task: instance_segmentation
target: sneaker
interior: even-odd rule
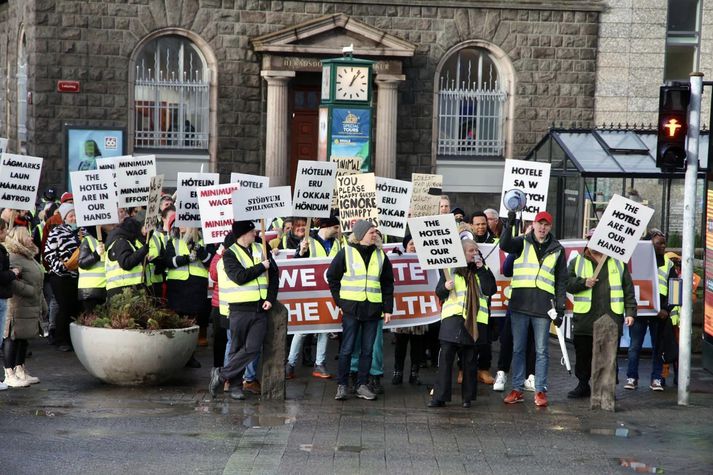
[[[479,383],[480,382],[487,385],[491,385],[494,384],[495,380],[494,379],[488,370],[478,370],[477,375]]]
[[[654,391],[664,391],[664,387],[663,387],[660,379],[653,379],[650,385],[650,389]]]
[[[347,399],[348,397],[347,386],[345,385],[338,385],[337,391],[335,396],[335,400],[339,400],[342,401]]]
[[[394,371],[392,380],[392,384],[395,385],[401,385],[403,382],[403,373],[400,371]]]
[[[545,407],[548,405],[547,396],[545,392],[539,392],[536,393],[534,400],[535,405],[539,407]]]
[[[211,396],[214,398],[216,397],[218,389],[220,388],[222,382],[220,374],[220,368],[216,367],[211,370],[211,376],[208,389]]]
[[[532,374],[528,376],[528,377],[524,382],[524,390],[527,391],[531,392],[535,392],[535,376]]]
[[[327,371],[325,366],[323,365],[316,365],[313,370],[312,375],[314,377],[324,379],[328,379],[332,378],[332,375]]]
[[[0,391],[6,390],[10,387],[8,385],[3,382],[0,382]]]
[[[504,403],[508,404],[512,404],[519,403],[524,401],[523,392],[515,390],[513,390],[503,399]]]
[[[444,407],[446,402],[435,399],[431,399],[427,405],[427,407],[432,408]]]
[[[588,384],[584,384],[580,382],[573,390],[568,392],[567,397],[572,399],[576,399],[588,397],[591,395],[591,389]]]
[[[631,390],[636,390],[637,388],[637,380],[634,378],[627,378],[627,380],[624,386],[624,389]]]
[[[230,397],[235,400],[245,400],[246,398],[243,392],[241,387],[239,385],[235,385],[231,390],[230,393]]]
[[[493,390],[501,392],[504,391],[505,384],[507,383],[507,375],[508,374],[503,371],[497,371],[495,381],[493,385]]]
[[[288,381],[295,378],[295,369],[294,365],[287,363],[285,369],[285,377]]]
[[[40,379],[29,374],[26,370],[24,365],[19,365],[14,368],[15,370],[15,374],[18,378],[27,382],[30,384],[36,384],[40,383]]]
[[[375,400],[377,395],[373,393],[367,385],[363,384],[359,386],[358,387],[356,393],[357,397],[360,398],[368,400]]]
[[[243,384],[243,390],[252,394],[259,395],[261,394],[261,386],[259,381],[255,380],[256,381],[244,381]]]

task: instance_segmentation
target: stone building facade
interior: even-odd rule
[[[221,173],[224,182],[231,171],[271,175],[274,184],[287,184],[301,144],[294,143],[303,99],[319,82],[318,60],[341,55],[341,47],[353,43],[356,56],[377,60],[375,88],[375,167],[377,174],[409,180],[411,172],[444,174],[444,192],[455,194],[465,206],[490,205],[500,187],[503,158],[523,158],[553,123],[566,127],[590,127],[594,124],[598,33],[603,3],[589,0],[509,1],[362,0],[302,1],[252,0],[8,0],[0,1],[0,135],[10,140],[8,149],[46,158],[44,182],[63,188],[67,172],[64,157],[64,124],[126,127],[129,153],[156,152],[165,173],[193,169],[201,162]],[[200,53],[206,74],[201,78],[208,102],[203,104],[205,141],[189,150],[163,149],[157,140],[151,148],[138,132],[146,102],[139,102],[140,58],[155,39],[166,36],[177,37]],[[483,56],[504,99],[496,118],[503,147],[485,154],[458,151],[455,155],[439,154],[442,77],[456,55],[466,52]],[[80,93],[57,93],[59,80],[79,80]],[[161,115],[160,133],[182,128],[183,116],[170,116],[172,130]],[[484,85],[470,89],[476,96]],[[465,140],[475,140],[470,129]]]

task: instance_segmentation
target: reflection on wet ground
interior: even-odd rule
[[[665,473],[663,468],[651,466],[637,461],[632,459],[620,458],[622,459],[616,459],[621,467],[628,468],[632,470],[637,473],[646,473],[661,474]]]

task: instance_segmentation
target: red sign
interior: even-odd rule
[[[80,92],[80,82],[72,80],[59,80],[57,83],[57,92],[64,93],[76,93]]]

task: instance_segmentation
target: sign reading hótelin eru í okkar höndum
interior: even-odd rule
[[[306,217],[322,218],[329,217],[332,204],[332,196],[337,173],[337,163],[331,162],[303,161],[299,160],[295,181],[294,194],[292,202],[295,215]]]
[[[405,181],[380,177],[376,177],[376,188],[379,219],[379,228],[382,233],[391,236],[404,237],[407,225],[408,212],[411,201],[412,189],[412,183]]]
[[[200,187],[217,185],[219,182],[219,173],[193,173],[177,172],[177,179],[176,202],[176,218],[175,225],[179,227],[200,227],[201,225],[197,188]]]
[[[450,214],[408,218],[409,229],[413,238],[420,265],[424,269],[442,269],[467,266],[454,215]]]
[[[70,173],[72,190],[74,200],[75,212],[78,226],[85,227],[119,223],[117,195],[112,170],[96,170],[74,171]]]
[[[525,193],[527,199],[526,206],[522,211],[522,220],[531,221],[541,211],[546,211],[551,164],[547,163],[519,160],[507,159],[505,163],[499,214],[503,217],[507,216],[508,212],[503,202],[503,198],[508,191],[517,189]]]
[[[19,210],[34,210],[43,161],[40,157],[3,153],[0,157],[0,208],[7,208]]]
[[[591,249],[626,263],[629,261],[650,220],[654,213],[653,209],[619,195],[615,193],[612,197],[587,245]]]

